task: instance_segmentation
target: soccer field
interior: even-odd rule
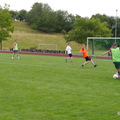
[[[0,113],[0,120],[120,120],[120,115],[116,114],[120,111],[120,81],[112,78],[116,71],[113,64],[111,60],[100,60],[94,59],[94,62],[99,65],[95,69],[91,63],[81,68],[81,64],[85,61],[83,58],[73,58],[73,63],[65,63],[65,57],[42,56],[30,55],[20,55],[21,60],[17,59],[16,55],[13,61],[11,58],[12,54],[6,54],[0,53]]]

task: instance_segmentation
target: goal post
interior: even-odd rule
[[[42,49],[53,50],[57,50],[57,44],[38,44],[38,49]]]
[[[114,44],[112,43],[117,43],[120,48],[120,37],[87,37],[87,49],[89,49],[89,54],[92,55],[100,55],[104,52],[110,49],[110,47]]]

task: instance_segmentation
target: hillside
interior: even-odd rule
[[[33,30],[29,27],[28,23],[24,22],[14,21],[14,24],[13,22],[15,29],[13,34],[12,32],[12,37],[7,40],[8,41],[3,41],[3,49],[9,50],[9,49],[13,47],[13,44],[16,39],[18,40],[18,45],[20,49],[25,48],[35,47],[38,48],[38,44],[57,44],[58,50],[65,50],[67,44],[62,34],[50,34],[44,33],[37,31]],[[73,50],[73,52],[79,52],[80,46],[81,45],[75,42],[71,42],[71,46]],[[48,49],[44,47],[43,49]],[[55,47],[52,48],[55,49]]]

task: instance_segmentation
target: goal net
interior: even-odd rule
[[[42,49],[51,50],[57,50],[57,44],[38,44],[38,49]]]
[[[100,55],[105,52],[107,51],[112,47],[113,43],[117,43],[118,47],[120,47],[120,37],[87,37],[87,49],[89,49],[88,54],[91,55]],[[109,57],[109,54],[108,55]]]

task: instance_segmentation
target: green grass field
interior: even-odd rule
[[[94,60],[95,63],[99,65],[99,66],[95,68],[90,64],[87,65],[83,68],[81,68],[81,65],[85,60],[81,58],[73,58],[73,63],[65,63],[65,57],[42,56],[30,55],[20,55],[21,59],[19,61],[15,55],[15,60],[11,60],[12,54],[4,54],[0,53],[0,65],[1,69],[0,72],[0,120],[119,120],[120,116],[117,114],[120,110],[120,105],[119,107],[120,99],[120,81],[112,78],[113,74],[117,72],[116,71],[112,62],[113,61],[101,60]]]

